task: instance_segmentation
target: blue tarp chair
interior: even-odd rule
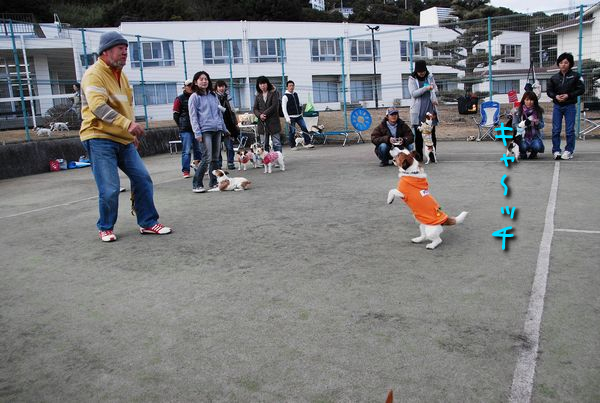
[[[500,117],[500,103],[493,101],[482,102],[480,109],[480,120],[478,121],[474,118],[473,118],[475,122],[478,126],[479,134],[476,141],[480,141],[488,137],[492,140],[496,140],[494,133],[494,128],[499,125]]]

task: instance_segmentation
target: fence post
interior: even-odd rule
[[[583,36],[582,32],[583,24],[583,5],[580,5],[579,8],[579,49],[578,47],[579,52],[578,59],[578,72],[581,77],[582,71],[582,42]],[[577,101],[577,108],[576,133],[579,135],[581,127],[581,96],[578,96]],[[582,137],[582,139],[585,140],[585,136]]]
[[[185,47],[185,40],[183,40],[181,41],[182,45],[183,58],[184,72],[184,81],[187,80],[188,75],[187,72],[186,50]],[[141,58],[142,57],[140,53],[140,60]]]
[[[142,89],[142,95],[144,110],[145,128],[148,129],[149,127],[148,122],[147,107],[147,103],[145,89],[145,85],[143,73],[143,55],[140,37],[140,35],[136,35],[138,48],[140,68],[141,83]],[[134,114],[134,122],[135,120],[135,112]]]
[[[492,38],[491,21],[491,17],[487,16],[488,39],[488,72],[490,101],[493,101],[493,89],[492,66]]]
[[[344,42],[344,37],[339,37],[341,54],[342,80],[343,103],[344,125],[344,130],[348,130],[347,104],[346,89],[345,65]]]
[[[35,128],[37,126],[36,117],[35,103],[33,97],[33,93],[31,85],[31,78],[29,69],[28,65],[26,49],[24,37],[21,33],[20,37],[25,69],[26,78],[27,80],[28,92],[30,100],[30,106],[32,114],[32,123]]]
[[[283,96],[284,93],[286,88],[285,83],[285,64],[284,60],[285,52],[283,44],[283,38],[279,38],[280,44],[280,49],[281,55],[280,53],[281,61],[282,78],[282,82],[281,86],[282,90],[281,95]]]
[[[84,57],[84,62],[85,68],[87,71],[88,67],[88,62],[87,51],[85,35],[85,29],[83,28],[80,29],[82,37],[82,42]]]
[[[410,71],[412,72],[414,71],[413,64],[413,50],[414,52],[412,33],[412,27],[410,27],[409,29],[408,27],[409,35],[409,39],[408,48],[407,50],[409,54]]]
[[[28,116],[25,102],[24,98],[22,82],[20,70],[20,63],[16,46],[14,34],[13,27],[12,19],[9,19],[9,23],[11,36],[12,47],[16,70],[19,87],[19,91],[21,102],[21,107],[23,112],[24,126],[26,133],[26,142],[31,140],[29,131],[29,127]]]
[[[229,82],[230,94],[232,98],[233,104],[235,104],[235,92],[233,86],[233,72],[232,74],[233,56],[231,39],[227,39],[228,44],[229,64]]]

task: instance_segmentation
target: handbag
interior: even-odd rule
[[[529,91],[534,92],[538,98],[538,100],[541,95],[541,86],[540,82],[536,79],[534,67],[533,60],[531,60],[526,82],[524,89],[525,91]]]

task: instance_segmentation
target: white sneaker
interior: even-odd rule
[[[105,231],[99,231],[99,235],[100,239],[104,242],[112,242],[117,240],[117,238],[115,234],[114,235],[113,230],[107,230]]]
[[[573,158],[573,154],[570,152],[565,150],[562,155],[561,158],[562,160],[566,160],[571,159]]]
[[[554,152],[553,155],[555,160],[560,160],[561,158],[561,153],[557,151],[558,152]]]
[[[191,190],[195,193],[205,193],[206,191],[207,190],[203,187],[196,187],[198,188],[194,188]]]
[[[311,149],[316,147],[312,144],[307,144],[309,145],[305,145],[304,148],[306,148]]]

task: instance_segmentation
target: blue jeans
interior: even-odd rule
[[[533,155],[537,155],[539,153],[543,153],[544,147],[542,140],[538,137],[535,137],[530,140],[524,139],[522,140],[520,148],[521,148],[520,153],[523,154],[529,152]]]
[[[381,143],[375,147],[375,153],[380,160],[381,162],[388,163],[391,158],[392,160],[391,154],[390,156],[389,152],[391,149],[391,145],[386,143]]]
[[[227,160],[227,164],[229,165],[233,165],[234,163],[235,151],[234,153],[233,139],[231,135],[227,136],[222,137],[226,150]],[[222,155],[220,149],[219,151],[218,162],[218,166],[222,168],[222,162],[223,160]]]
[[[191,152],[193,148],[193,152],[194,160],[201,160],[202,156],[198,142],[195,138],[193,132],[180,132],[180,139],[182,142],[182,172],[190,172],[191,156]]]
[[[553,104],[552,131],[552,152],[561,152],[560,141],[561,143],[560,135],[563,116],[565,120],[566,145],[565,150],[573,153],[575,145],[575,132],[574,128],[576,113],[576,105],[572,104],[560,106],[561,105]]]
[[[216,176],[212,174],[212,171],[219,168],[218,163],[218,158],[220,154],[221,140],[221,131],[214,131],[212,132],[202,132],[202,141],[198,141],[203,157],[199,167],[196,171],[193,180],[193,188],[203,187],[203,178],[208,168],[209,174],[209,187],[217,186],[217,180]]]
[[[119,167],[129,178],[131,183],[131,191],[134,198],[137,222],[140,227],[147,228],[155,225],[159,217],[153,201],[153,184],[150,176],[142,160],[133,143],[125,145],[106,139],[91,139],[82,142],[90,160],[99,195],[99,219],[96,227],[101,231],[112,230],[117,220],[120,189],[120,183],[118,171]]]
[[[288,137],[290,148],[295,148],[295,134],[296,130],[295,125],[297,123],[300,128],[306,145],[311,143],[307,128],[304,120],[302,116],[297,117],[290,117]]]

